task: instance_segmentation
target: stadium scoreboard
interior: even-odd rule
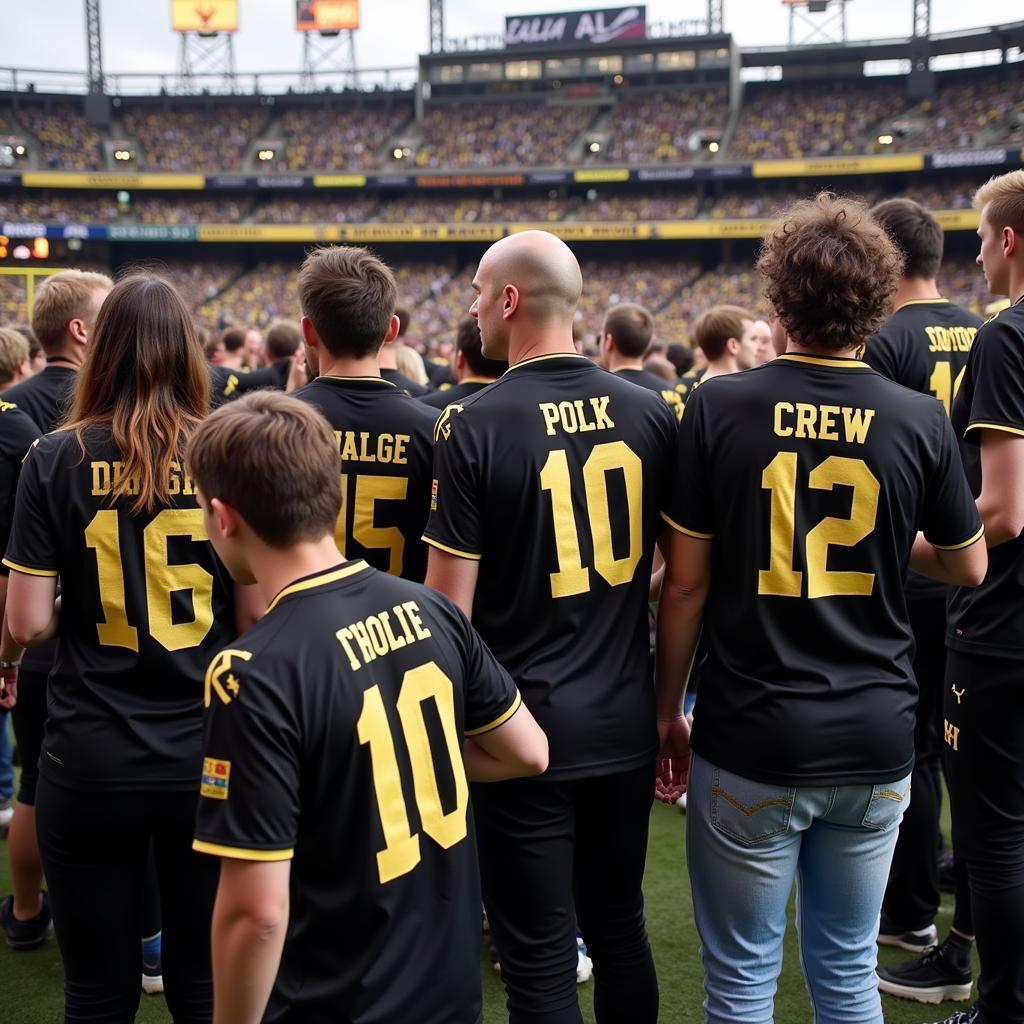
[[[358,0],[296,0],[296,29],[300,31],[331,33],[359,29],[359,7]]]
[[[238,0],[171,0],[173,31],[181,33],[197,33],[209,35],[219,33],[235,33],[238,29]]]

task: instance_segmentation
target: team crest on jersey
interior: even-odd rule
[[[231,762],[214,758],[204,757],[201,781],[201,795],[213,799],[226,800],[228,796]]]
[[[233,658],[248,662],[252,657],[252,653],[243,650],[225,649],[215,657],[208,668],[205,676],[204,699],[204,707],[211,707],[214,693],[226,706],[239,696],[240,683],[232,668]]]
[[[462,412],[464,408],[462,405],[453,403],[445,407],[435,426],[434,435],[434,439],[435,445],[442,438],[446,441],[450,438],[452,429],[451,423],[451,419],[454,414]]]
[[[438,494],[438,481],[435,477],[432,481],[430,511],[437,511],[438,502],[437,500]]]

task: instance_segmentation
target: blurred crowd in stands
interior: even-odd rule
[[[609,122],[611,141],[607,154],[596,154],[610,161],[634,164],[666,162],[686,162],[699,158],[703,152],[693,136],[700,131],[706,131],[719,138],[728,114],[727,90],[723,89],[677,92],[662,91],[635,95],[624,93]]]
[[[335,108],[290,110],[282,118],[282,129],[286,139],[286,146],[278,166],[283,170],[324,170],[338,168],[365,169],[373,168],[381,162],[381,150],[401,127],[413,118],[412,105],[403,104],[392,108],[344,110]]]

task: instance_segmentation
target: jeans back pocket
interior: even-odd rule
[[[868,806],[862,821],[864,827],[878,831],[887,831],[900,823],[903,814],[909,806],[911,790],[911,775],[901,780],[873,786]]]
[[[711,818],[715,829],[745,845],[752,846],[785,833],[789,827],[796,795],[795,788],[757,782],[714,767],[711,794]]]

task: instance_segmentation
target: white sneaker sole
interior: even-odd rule
[[[956,1001],[961,1002],[969,1000],[971,996],[973,983],[962,984],[949,984],[925,988],[908,986],[893,982],[879,977],[878,982],[878,988],[883,993],[900,998],[927,1004],[937,1004],[949,1001]]]
[[[591,959],[581,951],[578,951],[578,960],[576,974],[576,978],[577,984],[583,984],[589,981],[593,973],[593,963]]]
[[[923,953],[928,949],[937,944],[938,940],[937,931],[933,929],[930,933],[916,937],[911,941],[906,941],[902,935],[886,934],[879,933],[876,940],[878,945],[893,948],[898,948],[919,954]]]
[[[152,995],[164,993],[164,985],[162,976],[150,976],[143,974],[141,984],[143,993]]]

